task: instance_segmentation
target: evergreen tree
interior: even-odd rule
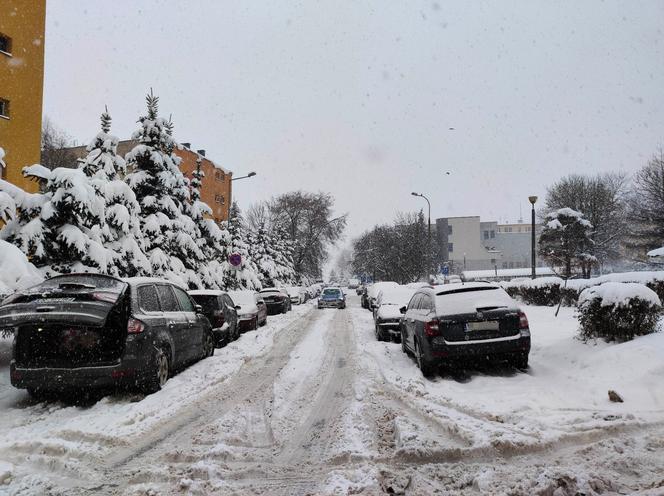
[[[167,277],[190,287],[203,287],[202,281],[198,274],[201,265],[206,259],[199,245],[200,232],[194,221],[187,213],[190,200],[188,183],[178,168],[180,159],[173,154],[175,143],[172,137],[173,123],[158,116],[158,98],[151,93],[146,98],[148,114],[139,118],[140,127],[131,137],[139,142],[126,156],[126,160],[133,172],[127,176],[127,181],[138,199],[141,208],[140,229],[145,237],[145,252],[151,266],[152,275]]]
[[[122,277],[150,274],[150,265],[142,249],[143,241],[139,223],[140,207],[132,190],[121,178],[126,172],[126,162],[117,154],[118,138],[109,134],[112,120],[107,110],[101,116],[101,130],[87,147],[88,154],[81,162],[80,167],[87,176],[91,177],[93,187],[105,197],[105,227],[103,233],[104,244],[114,253],[116,262],[113,273]]]
[[[580,268],[583,277],[588,278],[593,265],[598,261],[591,253],[592,241],[591,237],[593,227],[591,223],[584,218],[583,214],[569,208],[562,208],[548,214],[539,239],[539,252],[541,257],[547,260],[553,267],[562,267],[564,277],[569,278],[575,267]]]
[[[258,268],[258,276],[263,287],[280,286],[294,283],[296,278],[292,260],[292,249],[286,239],[285,233],[271,232],[266,226],[265,222],[260,222],[255,231],[250,233],[249,255]]]
[[[236,202],[233,202],[230,209],[229,218],[223,226],[228,233],[230,240],[228,247],[228,256],[222,261],[223,279],[223,288],[227,290],[244,289],[260,289],[261,285],[258,275],[258,269],[249,255],[249,242],[248,230],[244,222],[240,209]],[[230,264],[228,257],[232,254],[239,254],[241,258],[241,264],[235,267]]]

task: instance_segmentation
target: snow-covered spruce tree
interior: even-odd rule
[[[118,138],[109,134],[112,120],[107,110],[101,115],[101,130],[87,147],[88,155],[80,161],[79,167],[91,180],[91,184],[105,198],[105,224],[102,231],[104,245],[114,253],[115,265],[111,273],[124,277],[150,274],[150,265],[142,249],[144,241],[140,230],[139,219],[140,208],[134,193],[122,178],[126,172],[126,164],[123,158],[117,154]]]
[[[564,278],[569,278],[572,274],[573,269],[576,265],[581,269],[581,273],[584,278],[590,277],[591,269],[597,262],[594,256],[590,254],[592,243],[591,237],[593,226],[581,213],[569,208],[562,208],[548,214],[539,239],[539,254],[554,267],[562,267]]]
[[[222,228],[211,218],[212,210],[207,204],[201,201],[200,191],[205,175],[201,168],[202,160],[200,155],[197,159],[197,166],[190,181],[191,195],[191,203],[189,207],[189,214],[197,226],[201,234],[199,241],[199,246],[205,257],[206,262],[200,271],[202,280],[206,288],[213,288],[222,287],[226,268],[223,263],[228,260],[230,237],[229,232]]]
[[[230,208],[229,219],[221,226],[227,231],[231,241],[228,245],[228,256],[222,261],[223,275],[223,282],[222,287],[227,290],[246,289],[259,289],[262,287],[258,276],[258,269],[249,255],[248,230],[237,203],[234,201]],[[227,257],[235,253],[241,256],[241,264],[237,267],[232,266]]]
[[[292,250],[285,238],[285,233],[271,232],[267,227],[265,222],[260,222],[254,231],[249,234],[249,255],[258,268],[259,274],[259,278],[263,287],[280,286],[294,283],[295,279],[295,273],[292,260]]]
[[[192,218],[187,213],[190,198],[188,181],[184,177],[178,167],[180,159],[173,154],[175,143],[172,137],[172,123],[158,116],[158,98],[151,93],[146,98],[148,114],[139,118],[140,127],[131,137],[139,142],[125,157],[127,164],[132,171],[126,179],[138,199],[141,208],[140,229],[145,238],[144,250],[151,266],[151,273],[156,276],[166,277],[192,288],[204,286],[198,273],[205,261],[205,257],[199,245],[201,234]]]

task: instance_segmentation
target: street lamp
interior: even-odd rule
[[[249,178],[255,176],[256,176],[257,173],[252,171],[253,172],[249,172],[247,175],[235,178],[232,178],[231,181],[235,181],[240,179]]]
[[[429,255],[429,265],[433,265],[432,255],[431,252],[432,248],[431,229],[431,207],[429,199],[424,195],[416,192],[412,192],[411,195],[421,197],[425,199],[428,205],[428,247],[427,251]],[[428,268],[427,271],[428,273]]]
[[[531,278],[534,279],[536,278],[536,249],[535,242],[536,244],[535,225],[535,204],[538,198],[537,196],[529,196],[528,199],[532,206],[531,215]]]

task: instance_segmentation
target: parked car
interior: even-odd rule
[[[504,359],[520,369],[527,368],[531,342],[528,319],[515,302],[502,288],[493,284],[479,283],[451,284],[417,290],[407,306],[400,309],[404,315],[401,326],[403,351],[413,353],[419,367],[426,376],[438,365],[478,359]]]
[[[238,338],[240,333],[238,325],[238,321],[237,310],[234,303],[230,297],[226,292],[219,290],[194,290],[189,292],[189,294],[197,304],[201,306],[203,313],[211,323],[213,333],[215,340],[215,346],[220,347]]]
[[[366,299],[367,303],[367,307],[366,308],[373,312],[377,296],[380,290],[384,288],[391,287],[397,287],[400,285],[398,283],[391,281],[381,281],[373,284],[367,287],[367,295]]]
[[[228,294],[232,301],[234,302],[238,317],[238,326],[241,333],[255,329],[267,323],[267,307],[261,295],[255,291],[247,290],[241,290],[237,291],[229,291]]]
[[[275,287],[265,288],[260,291],[260,294],[263,298],[267,306],[268,314],[272,314],[287,313],[292,307],[289,295],[286,291]]]
[[[328,287],[323,290],[318,300],[317,305],[318,309],[327,308],[333,308],[344,309],[346,306],[345,296],[341,288],[335,287]]]
[[[285,290],[288,294],[290,301],[291,305],[298,305],[307,302],[307,296],[306,292],[304,288],[298,287],[290,287]]]
[[[374,314],[375,332],[376,338],[380,341],[391,339],[399,341],[401,338],[401,333],[400,328],[402,315],[400,311],[401,307],[407,305],[416,290],[405,286],[398,286],[396,287],[387,287],[380,290],[376,299],[376,304],[374,310]]]
[[[370,285],[366,285],[368,286],[364,286],[361,295],[361,307],[365,309],[369,309],[369,298],[368,293]]]
[[[121,279],[97,274],[69,274],[51,278],[4,301],[0,308],[0,329],[13,331],[15,338],[10,368],[11,383],[16,387],[27,389],[30,394],[39,396],[46,393],[122,386],[154,392],[162,388],[175,369],[214,354],[214,342],[210,323],[185,290],[165,280],[146,278]]]
[[[360,285],[361,283],[359,279],[355,278],[350,278],[348,282],[348,288],[351,289],[357,289]]]

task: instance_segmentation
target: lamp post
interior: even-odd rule
[[[536,250],[535,217],[535,204],[538,198],[537,196],[529,196],[528,199],[532,206],[531,213],[531,278],[536,280]]]
[[[257,173],[252,171],[253,172],[249,172],[247,175],[235,178],[232,178],[231,181],[234,181],[246,178],[249,178],[257,175]]]
[[[425,199],[428,205],[428,247],[427,251],[429,256],[429,263],[432,264],[431,250],[432,246],[431,241],[432,243],[431,234],[431,207],[429,199],[424,195],[416,192],[412,192],[411,195],[421,197]]]

